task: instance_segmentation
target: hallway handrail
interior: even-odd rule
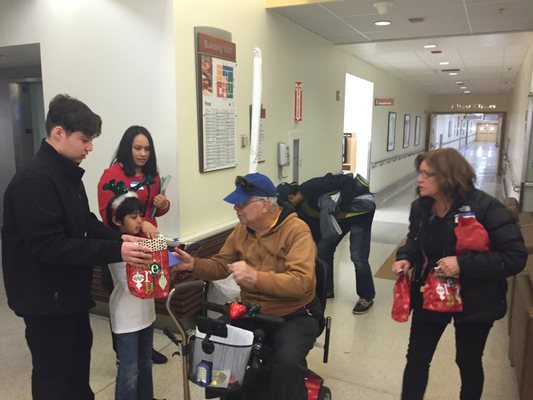
[[[422,150],[418,151],[414,151],[407,153],[401,154],[396,156],[381,160],[373,162],[370,164],[372,169],[376,168],[376,167],[391,163],[406,158],[411,157],[423,152],[425,151]]]
[[[520,191],[521,186],[516,177],[514,173],[514,170],[510,159],[506,151],[503,156],[505,165],[509,170],[509,174],[511,179],[511,185],[513,189],[514,192],[519,193]]]

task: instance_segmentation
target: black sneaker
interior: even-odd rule
[[[373,304],[373,299],[369,299],[360,298],[357,302],[352,311],[353,314],[363,314],[367,313],[372,306]]]
[[[168,359],[166,356],[158,352],[154,349],[152,349],[152,362],[155,364],[163,364],[167,363]]]

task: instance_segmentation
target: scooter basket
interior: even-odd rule
[[[210,354],[206,353],[202,347],[205,335],[197,330],[196,335],[192,336],[189,341],[192,351],[189,357],[189,379],[200,386],[209,387],[225,388],[236,384],[242,385],[246,369],[250,356],[253,340],[253,335],[250,331],[251,336],[251,340],[246,339],[247,344],[242,344],[241,340],[239,344],[228,343],[228,339],[215,336],[210,336],[208,340],[213,351]],[[206,365],[210,370],[206,375],[205,370]]]

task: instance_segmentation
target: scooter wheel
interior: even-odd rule
[[[325,386],[321,386],[321,387],[318,394],[317,400],[331,400],[332,398],[331,392],[329,388]]]

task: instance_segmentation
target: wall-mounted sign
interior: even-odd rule
[[[236,45],[229,41],[202,33],[198,33],[197,40],[197,80],[199,127],[200,163],[200,171],[205,172],[233,167],[236,165],[235,123],[236,117],[236,107],[234,95],[236,60]]]
[[[390,106],[394,105],[394,98],[375,98],[374,105],[377,106]]]
[[[295,83],[294,96],[294,120],[298,122],[302,121],[303,103],[302,95],[303,96],[302,82],[298,81]]]

